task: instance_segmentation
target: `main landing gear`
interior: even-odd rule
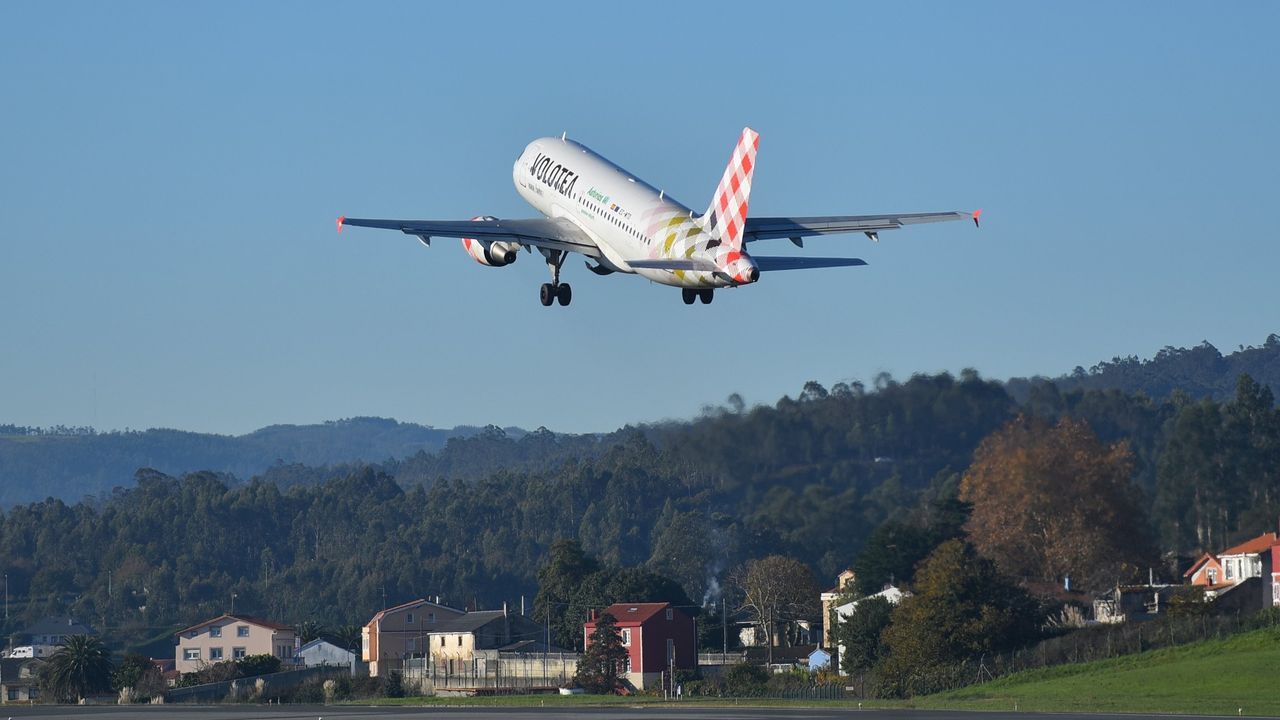
[[[709,288],[704,289],[682,288],[682,299],[685,305],[694,305],[695,299],[700,300],[703,305],[710,304],[714,298],[714,289]]]
[[[551,306],[554,302],[558,301],[561,306],[566,306],[570,304],[572,297],[571,287],[568,283],[560,284],[545,283],[540,286],[539,300],[543,306]]]
[[[572,298],[572,293],[570,285],[559,281],[561,268],[567,255],[564,251],[554,250],[542,250],[553,279],[551,283],[545,283],[540,286],[539,299],[541,304],[548,307],[557,301],[562,306],[568,306]]]

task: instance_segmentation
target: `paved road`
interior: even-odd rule
[[[545,720],[566,716],[575,720],[834,720],[839,717],[854,720],[971,720],[991,716],[1006,720],[1170,720],[1168,715],[988,713],[926,710],[872,710],[816,708],[748,708],[657,705],[599,708],[454,708],[434,706],[423,707],[297,706],[207,706],[170,705],[166,706],[31,706],[6,706],[0,709],[0,719],[38,718],[44,720],[228,720],[519,720]]]

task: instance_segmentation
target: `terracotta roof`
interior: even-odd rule
[[[625,627],[638,626],[666,608],[670,607],[670,603],[664,602],[660,603],[616,603],[601,611],[597,616],[607,613],[614,617],[618,627]],[[594,627],[595,621],[588,621],[587,625]]]
[[[369,627],[385,617],[387,614],[402,610],[414,608],[428,605],[437,608],[445,610],[459,616],[465,614],[464,611],[437,603],[431,601],[424,598],[419,598],[394,606],[380,610],[364,626]]]
[[[271,621],[251,616],[240,614],[225,614],[217,617],[177,631],[174,635],[179,635],[212,625],[226,619],[243,622],[278,631],[287,630],[293,630],[292,626],[278,623]]]
[[[1269,532],[1258,536],[1245,542],[1220,552],[1218,556],[1253,554],[1261,553],[1269,549],[1277,540],[1277,534],[1274,532]]]
[[[1202,557],[1195,561],[1189,569],[1184,573],[1183,577],[1191,577],[1201,569],[1207,562],[1212,561],[1217,562],[1217,558],[1212,553],[1205,553]]]

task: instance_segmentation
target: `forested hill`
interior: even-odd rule
[[[1258,384],[1270,388],[1274,397],[1280,398],[1280,336],[1272,333],[1261,346],[1241,347],[1236,351],[1224,356],[1216,347],[1206,341],[1192,348],[1164,347],[1152,359],[1142,360],[1135,356],[1117,357],[1097,364],[1088,369],[1079,366],[1071,373],[1051,380],[1061,390],[1118,390],[1128,394],[1141,392],[1156,400],[1168,399],[1177,390],[1195,399],[1210,397],[1220,402],[1228,400],[1235,394],[1238,376],[1248,373]],[[1010,393],[1022,401],[1027,398],[1030,386],[1038,382],[1045,382],[1044,378],[1013,378],[1007,384]]]
[[[277,466],[246,483],[203,471],[178,477],[147,469],[109,495],[73,505],[54,499],[16,506],[0,515],[0,560],[9,580],[14,625],[66,610],[135,636],[164,633],[224,611],[232,592],[241,611],[291,622],[364,623],[380,606],[426,595],[442,595],[448,603],[493,608],[534,596],[550,549],[558,538],[572,538],[605,568],[639,568],[676,582],[693,602],[715,598],[745,561],[776,554],[796,559],[827,581],[877,543],[889,561],[870,581],[908,578],[919,556],[910,555],[940,529],[964,524],[956,489],[981,443],[1021,414],[1049,423],[1068,417],[1116,448],[1122,493],[1134,501],[1124,529],[1133,548],[1150,548],[1129,569],[1159,566],[1157,548],[1178,557],[1270,530],[1280,509],[1280,415],[1270,392],[1243,376],[1231,401],[1163,401],[1112,391],[1059,391],[1051,383],[1033,386],[1025,403],[1015,401],[1000,384],[968,371],[862,385],[808,383],[797,396],[749,409],[735,399],[694,422],[626,429],[597,439],[535,432],[516,437],[495,428],[448,443],[442,452],[362,467]]]
[[[441,450],[450,438],[470,436],[482,432],[480,428],[466,427],[439,429],[393,420],[361,417],[312,425],[273,425],[239,437],[161,429],[100,433],[87,428],[37,429],[0,424],[0,505],[5,506],[53,497],[70,501],[111,491],[114,487],[132,485],[135,472],[143,466],[175,474],[206,470],[246,479],[274,468],[283,477],[292,463],[320,466],[358,462],[378,462]],[[507,432],[519,434],[513,427]]]
[[[204,470],[224,474],[231,484],[257,476],[283,488],[301,484],[315,484],[362,463],[377,463],[403,485],[429,484],[440,478],[476,480],[500,471],[549,471],[570,458],[591,459],[615,444],[624,431],[603,435],[566,436],[537,430],[527,436],[519,429],[461,427],[441,429],[377,418],[356,418],[314,425],[276,425],[237,437],[163,429],[101,433],[84,428],[33,429],[0,424],[0,508],[51,497],[72,501],[133,485],[133,474],[142,466],[174,475]],[[1057,378],[1013,378],[1003,385],[1015,402],[1029,403],[1034,387],[1052,383],[1055,392],[1116,390],[1126,395],[1141,393],[1160,403],[1179,391],[1194,399],[1209,397],[1223,403],[1234,395],[1238,376],[1245,372],[1280,398],[1280,337],[1272,333],[1260,347],[1245,347],[1225,356],[1207,342],[1190,349],[1167,347],[1151,359],[1118,358]],[[683,435],[702,437],[719,423],[676,423],[676,433],[650,427],[644,431],[649,437],[668,436],[678,445]],[[760,438],[744,455],[754,457],[761,446],[777,450],[775,434]],[[802,447],[828,440],[803,436],[796,440]],[[722,438],[705,438],[711,451],[728,441]],[[765,453],[761,462],[768,466],[776,455]],[[878,456],[891,456],[892,448],[880,448]],[[1149,487],[1151,468],[1146,467],[1144,481]],[[744,408],[727,408],[730,415]]]

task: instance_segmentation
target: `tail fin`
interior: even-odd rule
[[[743,232],[748,210],[748,202],[759,143],[759,135],[749,127],[744,128],[708,210],[700,219],[700,223],[713,238],[712,243],[722,244],[732,250],[737,251],[741,249]]]

